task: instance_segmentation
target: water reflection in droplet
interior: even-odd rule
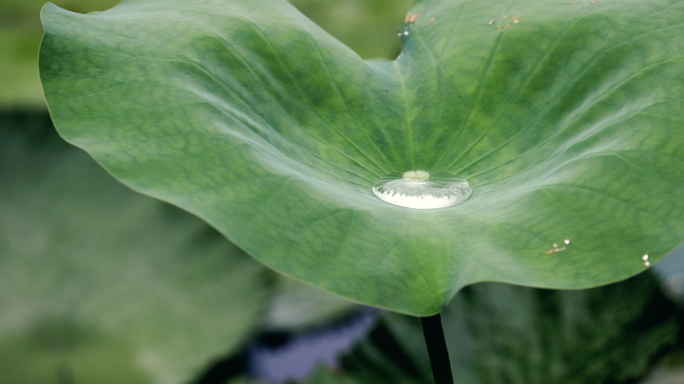
[[[463,203],[471,196],[473,189],[467,181],[443,172],[429,172],[421,170],[416,170],[402,173],[391,174],[382,178],[376,182],[372,189],[375,196],[388,203],[404,207],[418,209],[430,209],[443,208]]]

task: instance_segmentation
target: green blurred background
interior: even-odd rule
[[[63,142],[52,127],[42,95],[36,62],[42,31],[39,15],[43,0],[0,0],[0,384],[195,383],[199,384],[256,383],[269,377],[264,372],[290,369],[308,358],[309,368],[322,363],[317,375],[294,381],[312,384],[425,383],[432,379],[418,319],[369,310],[267,270],[198,219],[164,203],[135,194],[115,181],[83,152]],[[445,331],[458,383],[487,384],[621,384],[684,384],[684,343],[681,311],[684,295],[684,256],[674,255],[657,268],[659,276],[650,273],[607,287],[575,292],[548,291],[494,284],[481,284],[465,289],[444,312]],[[297,8],[364,58],[395,58],[402,48],[397,32],[412,0],[291,0]],[[56,5],[81,13],[106,10],[118,0],[56,0]],[[342,358],[331,363],[292,350],[316,351],[330,347],[342,335],[348,339]],[[268,367],[263,361],[280,359],[281,368]],[[268,382],[282,384],[296,376],[285,376]]]

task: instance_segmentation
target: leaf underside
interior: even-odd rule
[[[175,204],[201,217],[270,268],[355,301],[422,317],[439,312],[462,287],[482,280],[549,288],[587,288],[627,278],[644,270],[643,254],[654,264],[682,242],[684,235],[684,49],[684,1],[611,1],[581,2],[537,0],[511,1],[426,0],[415,3],[403,29],[403,53],[398,59],[365,61],[303,16],[285,0],[129,0],[104,13],[80,15],[49,5],[42,12],[45,34],[40,55],[40,69],[45,93],[56,127],[68,141],[86,150],[116,177],[135,190]],[[462,205],[436,210],[413,210],[387,204],[374,197],[370,188],[380,176],[411,170],[448,171],[472,183],[474,195]]]

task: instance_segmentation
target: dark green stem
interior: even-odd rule
[[[441,321],[441,316],[438,314],[431,317],[425,317],[421,318],[422,327],[431,363],[435,384],[453,384],[453,380],[449,358]]]

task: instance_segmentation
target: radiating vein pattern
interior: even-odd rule
[[[87,150],[116,177],[134,189],[175,204],[203,218],[261,262],[281,272],[356,301],[414,315],[435,315],[463,286],[481,281],[499,281],[550,288],[584,288],[620,280],[645,270],[641,255],[648,253],[653,264],[684,241],[684,41],[684,0],[597,0],[592,2],[561,0],[418,0],[400,26],[403,49],[398,59],[365,61],[302,15],[285,0],[129,0],[109,11],[91,15],[77,15],[48,4],[43,13],[46,34],[41,51],[40,70],[46,95],[56,126],[67,140]],[[473,189],[469,200],[446,208],[420,211],[388,204],[373,196],[372,185],[388,175],[420,170],[427,173],[444,172],[468,181]],[[573,246],[553,247],[570,238]]]

